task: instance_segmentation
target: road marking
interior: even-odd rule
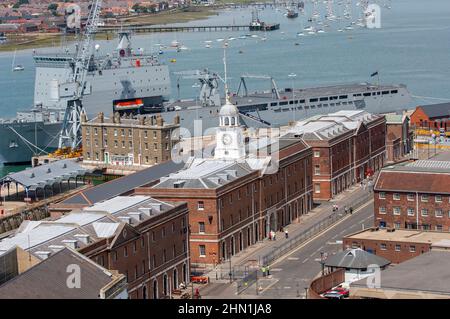
[[[297,257],[289,257],[286,259],[291,260],[295,260],[295,261],[300,259]]]
[[[286,289],[291,289],[291,287],[289,286],[286,286],[282,288]]]
[[[282,270],[282,268],[273,268],[275,269],[270,269],[270,271],[275,272],[283,271]]]
[[[305,263],[310,259],[308,258],[306,258],[302,263],[304,264]]]
[[[277,283],[278,283],[279,280],[275,280],[275,281],[259,292],[262,294],[263,294],[270,288]]]

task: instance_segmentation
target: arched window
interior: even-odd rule
[[[178,273],[176,267],[173,271],[173,287],[174,291],[176,289],[178,289]]]
[[[164,274],[163,279],[163,293],[166,297],[168,294],[168,278],[167,274]]]
[[[231,125],[234,126],[235,124],[235,117],[232,117],[231,120]]]
[[[143,292],[143,299],[147,299],[147,288],[145,284],[143,287],[142,294]]]
[[[229,117],[225,117],[224,120],[224,125],[227,126],[229,125]]]
[[[153,283],[153,299],[158,299],[158,285],[157,280],[154,280]]]

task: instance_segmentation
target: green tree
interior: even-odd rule
[[[56,11],[58,8],[58,4],[54,3],[52,3],[48,5],[48,10],[51,11]]]

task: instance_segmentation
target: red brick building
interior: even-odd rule
[[[450,231],[450,162],[442,161],[436,161],[422,160],[417,162],[399,164],[384,168],[380,173],[375,183],[374,192],[375,225],[381,227],[404,229],[416,229],[440,231]]]
[[[450,249],[450,234],[442,232],[428,232],[413,230],[381,229],[377,227],[373,227],[347,236],[343,238],[343,249],[355,248],[359,248],[389,260],[393,263],[400,263],[418,256],[433,249]]]
[[[438,131],[442,128],[446,132],[450,132],[450,103],[439,103],[441,104],[436,104],[420,106],[416,107],[416,109],[411,115],[411,125],[418,129],[422,129],[429,130]]]
[[[296,220],[311,209],[312,203],[312,149],[299,138],[287,136],[277,140],[266,138],[259,139],[246,144],[243,137],[243,133],[239,126],[239,113],[236,107],[228,101],[220,110],[220,126],[216,135],[216,145],[213,158],[193,158],[185,169],[161,179],[159,183],[151,187],[141,187],[136,189],[136,194],[147,194],[164,201],[187,202],[189,213],[191,261],[193,266],[207,267],[223,261],[266,237],[271,230],[278,230]]]
[[[352,185],[361,181],[380,169],[384,165],[386,148],[386,121],[384,116],[373,115],[363,111],[341,111],[336,113],[323,116],[317,116],[298,123],[291,129],[291,133],[302,137],[313,149],[313,171],[314,199],[321,200],[329,200]]]
[[[396,162],[404,158],[413,148],[413,133],[409,127],[409,120],[408,116],[404,115],[386,115],[386,124],[387,128],[386,139],[386,146],[387,162],[389,163]]]
[[[17,245],[33,256],[43,260],[48,258],[66,246],[76,250],[105,268],[117,271],[126,277],[128,296],[133,299],[168,298],[174,289],[178,289],[180,283],[188,283],[190,279],[190,269],[188,239],[188,209],[185,203],[162,202],[146,196],[120,196],[97,204],[82,211],[70,213],[54,221],[36,222],[24,222],[15,236],[0,241],[0,254]]]
[[[199,266],[216,264],[241,251],[267,237],[270,230],[278,230],[294,221],[298,221],[300,216],[306,214],[312,208],[312,190],[311,165],[312,151],[300,139],[286,139],[280,140],[280,158],[278,171],[273,174],[265,174],[255,161],[228,161],[213,159],[196,159],[187,169],[163,179],[154,187],[143,187],[135,189],[137,194],[146,194],[165,201],[182,201],[188,203],[189,211],[191,259],[193,265]]]

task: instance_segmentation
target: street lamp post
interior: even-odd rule
[[[322,273],[322,276],[324,276],[324,258],[323,260],[324,252],[322,251],[320,252],[321,258]]]

